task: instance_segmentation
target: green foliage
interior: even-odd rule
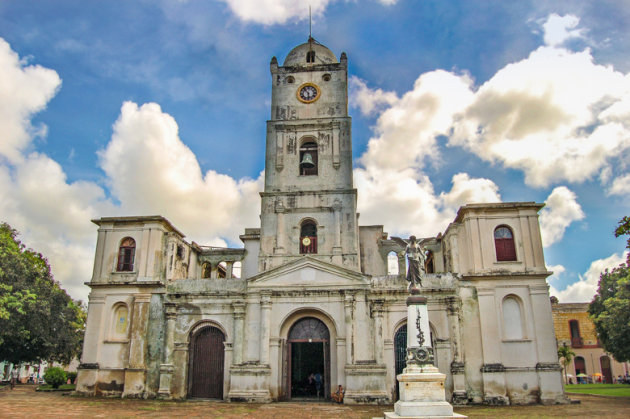
[[[619,222],[615,230],[615,237],[619,237],[623,235],[630,235],[630,217],[624,216]],[[628,238],[626,246],[627,249],[630,250],[630,238]],[[627,256],[627,263],[630,267],[630,251]]]
[[[67,363],[81,351],[86,314],[80,303],[72,300],[53,278],[47,260],[40,254],[26,248],[18,239],[18,232],[5,223],[0,223],[0,359],[15,363],[46,360]]]
[[[571,349],[570,347],[566,346],[562,346],[558,348],[558,357],[560,358],[565,371],[565,383],[567,380],[567,373],[566,368],[569,364],[575,355],[575,354]]]
[[[630,269],[623,264],[611,271],[607,270],[601,274],[597,293],[589,306],[589,313],[595,325],[599,339],[606,351],[612,354],[618,362],[630,361]]]
[[[44,380],[54,388],[56,389],[61,385],[67,383],[67,374],[62,368],[58,367],[52,367],[48,368],[44,375]]]

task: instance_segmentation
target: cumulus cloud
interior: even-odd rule
[[[566,41],[572,38],[583,38],[583,29],[573,29],[578,25],[580,20],[577,16],[571,15],[560,16],[554,13],[550,15],[542,26],[544,31],[544,41],[546,45],[553,46],[560,46]]]
[[[555,187],[546,200],[546,207],[541,210],[540,217],[540,223],[543,246],[547,247],[561,240],[567,227],[575,221],[583,219],[585,216],[576,198],[575,194],[565,186]]]
[[[309,16],[309,5],[314,16],[322,15],[329,3],[333,3],[333,0],[219,0],[225,3],[236,16],[243,21],[264,24],[264,25],[281,24],[293,19],[307,19]],[[377,0],[382,4],[387,6],[396,4],[397,0]]]
[[[18,162],[22,157],[22,152],[30,143],[35,135],[45,135],[46,127],[42,125],[36,127],[31,124],[32,116],[44,109],[49,101],[56,93],[61,84],[61,80],[55,71],[36,65],[26,65],[26,60],[20,60],[18,54],[11,50],[10,46],[4,39],[0,38],[0,90],[0,158],[4,157],[10,162]]]
[[[440,197],[445,206],[455,210],[463,205],[474,203],[490,203],[501,202],[498,186],[491,179],[479,178],[471,179],[467,173],[458,173],[452,177],[452,188],[448,193],[442,192]]]
[[[613,268],[625,262],[628,252],[620,255],[616,253],[606,258],[596,260],[592,262],[588,270],[583,274],[579,276],[579,280],[569,285],[565,288],[561,290],[556,289],[552,284],[550,287],[550,294],[556,296],[561,303],[584,302],[590,302],[596,293],[600,275],[604,270]],[[552,283],[556,275],[549,278]]]
[[[367,86],[366,82],[355,76],[351,76],[349,80],[349,88],[350,104],[351,106],[359,109],[362,114],[366,115],[370,115],[382,110],[388,106],[394,105],[399,99],[395,92],[387,92],[380,89],[371,89]]]
[[[97,229],[89,220],[103,216],[160,214],[167,217],[185,233],[202,244],[225,245],[225,239],[235,241],[244,226],[258,226],[259,198],[258,193],[262,188],[262,175],[257,180],[245,179],[239,180],[211,171],[203,174],[195,157],[179,138],[177,123],[156,104],[139,105],[129,102],[123,104],[119,118],[115,123],[111,140],[100,154],[100,161],[113,196],[119,203],[114,203],[96,183],[83,181],[69,182],[63,168],[54,160],[42,153],[24,153],[37,132],[29,122],[35,113],[42,110],[58,89],[61,81],[55,71],[36,66],[26,66],[4,40],[0,39],[0,129],[0,154],[6,161],[0,160],[0,220],[7,222],[22,233],[21,240],[29,247],[36,249],[49,259],[54,276],[70,294],[77,298],[86,299],[88,290],[82,283],[90,280]]]
[[[625,175],[615,178],[607,192],[607,195],[625,195],[630,194],[630,174],[625,174]]]
[[[185,233],[193,234],[194,239],[208,241],[219,235],[234,240],[245,226],[259,226],[257,217],[260,207],[258,192],[262,189],[262,174],[257,180],[243,179],[238,181],[229,176],[210,170],[203,174],[194,153],[179,139],[177,123],[171,116],[163,112],[158,104],[151,103],[140,106],[132,102],[127,102],[122,105],[120,116],[114,125],[112,139],[100,156],[101,166],[106,173],[112,194],[118,199],[126,212],[140,215],[161,214],[167,217]]]
[[[441,70],[424,73],[415,81],[413,89],[396,100],[391,96],[386,96],[391,106],[379,114],[374,130],[376,135],[370,139],[366,153],[361,157],[360,162],[367,167],[373,166],[382,169],[421,168],[426,158],[438,156],[435,137],[448,134],[455,115],[464,110],[473,98],[471,88],[472,80],[465,75],[457,75]],[[382,99],[385,95],[377,89],[370,93],[362,92],[362,97],[376,96]],[[354,101],[359,103],[360,99],[355,98]]]

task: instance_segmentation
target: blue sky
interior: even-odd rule
[[[258,227],[260,174],[264,167],[265,122],[269,117],[270,86],[269,61],[273,55],[282,61],[291,48],[308,37],[308,4],[313,6],[313,36],[338,55],[347,52],[351,82],[350,112],[353,118],[353,150],[362,224],[383,224],[390,234],[434,235],[446,228],[460,204],[499,200],[548,202],[541,215],[547,265],[557,273],[548,281],[562,302],[590,300],[600,271],[622,261],[625,241],[611,235],[618,220],[630,212],[630,5],[621,1],[498,1],[322,0],[300,1],[245,0],[131,1],[5,1],[0,2],[0,161],[0,217],[21,231],[25,243],[49,256],[56,278],[77,298],[86,298],[97,231],[89,219],[113,215],[165,215],[191,239],[204,244],[239,245],[238,235],[246,227]]]

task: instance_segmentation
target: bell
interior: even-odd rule
[[[310,153],[304,153],[303,158],[303,159],[300,164],[301,167],[306,168],[311,168],[315,167],[312,156]]]

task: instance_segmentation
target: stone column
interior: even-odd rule
[[[233,364],[242,364],[243,360],[243,342],[244,338],[243,334],[244,330],[245,303],[241,302],[236,302],[232,304],[234,312],[234,329],[233,352]]]
[[[383,364],[383,350],[384,346],[383,329],[382,325],[383,321],[383,306],[384,302],[381,300],[372,301],[371,308],[371,312],[374,324],[374,358],[377,364]]]
[[[163,358],[163,362],[160,366],[160,378],[158,394],[160,398],[171,398],[171,385],[174,368],[173,356],[174,352],[174,342],[175,324],[177,315],[175,303],[165,303],[165,312],[166,320],[165,337]]]
[[[284,215],[285,209],[282,200],[278,199],[275,204],[275,211],[277,214],[276,237],[276,246],[274,249],[274,254],[285,254],[285,246],[284,239],[286,234],[285,229],[285,224]]]
[[[336,264],[342,264],[342,258],[341,235],[341,212],[342,206],[340,200],[336,199],[333,204],[334,218],[334,242],[332,262]]]
[[[344,318],[345,322],[346,354],[346,364],[348,365],[353,363],[353,344],[352,321],[352,315],[354,302],[354,298],[352,294],[346,294],[344,302],[344,311],[345,315]]]
[[[458,314],[459,311],[456,297],[450,297],[447,301],[447,316],[453,353],[453,360],[450,366],[453,382],[453,403],[463,403],[467,401],[467,395],[465,381],[465,365],[462,360],[461,345],[461,339]]]
[[[143,396],[146,388],[146,366],[147,344],[146,340],[147,332],[147,327],[151,294],[136,294],[134,298],[131,327],[129,350],[129,356],[128,367],[125,371],[125,379],[123,397],[134,397]]]
[[[104,297],[97,297],[90,293],[89,300],[87,322],[86,330],[84,338],[83,350],[81,359],[81,363],[78,368],[77,384],[76,390],[79,394],[94,395],[97,381],[99,365],[99,353],[100,343],[102,339],[101,334],[104,318]]]
[[[270,314],[271,308],[271,292],[261,292],[261,311],[260,328],[261,332],[260,343],[260,364],[269,364],[270,330],[270,324],[271,318]]]

